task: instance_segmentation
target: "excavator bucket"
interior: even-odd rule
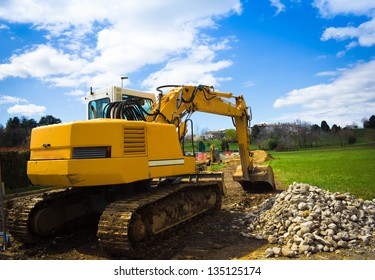
[[[275,190],[275,186],[274,177],[273,171],[271,167],[267,165],[256,165],[252,170],[248,176],[250,178],[248,179],[243,175],[241,166],[238,166],[236,172],[233,176],[233,180],[239,182],[244,190],[247,192],[258,193],[267,192]]]

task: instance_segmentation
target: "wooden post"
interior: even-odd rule
[[[7,233],[6,226],[6,220],[4,206],[4,202],[5,192],[4,185],[2,181],[1,168],[1,162],[0,164],[0,213],[1,225],[1,229],[3,233],[3,247],[2,245],[1,250],[6,250],[7,248],[7,236],[6,231]]]

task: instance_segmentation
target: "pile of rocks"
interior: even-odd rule
[[[372,241],[375,231],[375,199],[371,201],[356,198],[348,193],[342,194],[329,192],[308,184],[294,183],[285,191],[266,201],[255,211],[248,214],[244,220],[253,236],[259,239],[267,239],[270,244],[275,244],[274,248],[268,248],[265,253],[265,257],[282,256],[293,257],[300,253],[308,255],[319,252],[332,252],[340,248],[350,248],[361,244],[368,245]]]

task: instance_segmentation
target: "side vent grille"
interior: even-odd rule
[[[111,147],[109,146],[105,146],[101,147],[74,147],[72,153],[72,159],[85,159],[104,158],[110,158],[111,156]]]
[[[143,126],[124,126],[124,156],[142,156],[146,155],[146,150],[145,131],[145,127]]]

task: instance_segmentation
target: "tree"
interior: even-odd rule
[[[201,128],[200,136],[204,137],[203,138],[203,140],[208,131],[208,128],[206,127],[202,129]]]
[[[8,119],[7,123],[6,124],[6,129],[15,129],[20,127],[20,123],[21,123],[19,118],[17,117],[12,118]]]
[[[347,140],[348,144],[354,144],[356,141],[357,140],[355,136],[354,135],[350,135]]]
[[[255,125],[251,128],[251,136],[253,139],[257,139],[258,136],[261,131],[260,130],[259,126]]]
[[[325,132],[329,132],[330,131],[330,127],[329,126],[325,120],[324,119],[321,123],[321,130]]]
[[[229,145],[228,140],[227,142],[225,138],[223,138],[221,142],[221,150],[224,151],[228,151],[229,149]]]
[[[37,122],[33,119],[29,119],[22,115],[21,119],[17,117],[10,118],[7,122],[5,130],[2,135],[1,145],[5,147],[25,147],[29,146],[30,134],[32,129],[37,126]]]
[[[0,124],[0,147],[4,146],[4,142],[3,144],[5,130],[3,126]]]
[[[272,150],[276,149],[279,143],[277,138],[273,137],[272,137],[268,139],[268,145],[270,150]]]
[[[205,143],[204,145],[203,141],[199,141],[198,144],[198,152],[205,152],[206,148]]]
[[[38,124],[34,119],[29,119],[24,116],[20,117],[15,117],[8,119],[5,129],[3,127],[0,132],[0,146],[5,147],[27,147],[29,146],[31,130],[36,127],[42,125],[61,123],[61,120],[54,117],[50,115],[48,115],[41,118]]]
[[[341,127],[336,125],[337,124],[332,125],[332,129],[331,127],[332,133],[337,134],[340,130],[341,132]]]
[[[369,125],[369,120],[366,118],[362,118],[362,120],[361,120],[363,124],[363,128],[370,128],[368,127]]]
[[[232,142],[236,142],[237,140],[237,133],[235,129],[227,129],[225,133],[227,141]]]
[[[319,125],[315,124],[311,126],[310,131],[311,131],[310,138],[310,146],[313,147],[321,146],[322,145],[321,136],[321,129]]]
[[[41,118],[38,124],[40,126],[55,124],[61,123],[61,120],[52,116],[53,115],[48,115],[41,117]]]
[[[375,115],[372,115],[369,120],[365,119],[363,121],[363,127],[366,128],[370,128],[375,129]]]
[[[20,127],[24,128],[25,129],[30,129],[30,131],[33,127],[34,128],[38,126],[37,122],[33,119],[29,119],[23,116],[21,119]]]
[[[375,128],[375,115],[372,115],[369,120],[370,129],[371,128]]]
[[[310,128],[310,124],[309,124],[306,122],[300,120],[296,120],[296,123],[295,123],[297,126],[296,131],[297,129],[298,143],[300,148],[306,148],[308,143],[309,141],[311,146],[312,145],[311,141]]]
[[[314,133],[318,133],[319,135],[321,128],[318,126],[320,125],[315,124],[311,126],[311,131]]]

